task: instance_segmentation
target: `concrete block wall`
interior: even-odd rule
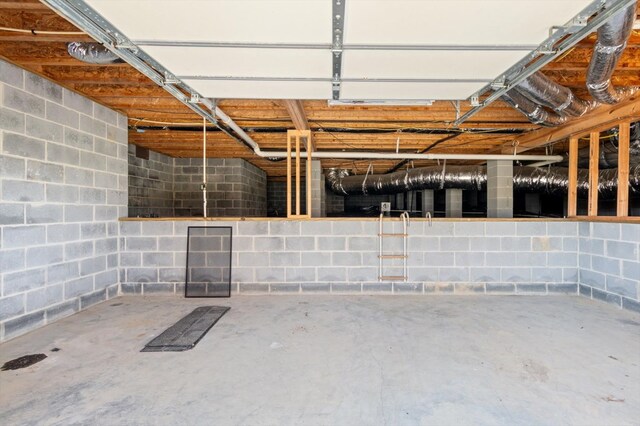
[[[628,309],[640,312],[640,224],[628,224],[589,222],[579,223],[579,273],[580,293],[584,296],[603,301]]]
[[[267,212],[269,217],[287,217],[286,206],[286,181],[267,181]],[[306,184],[305,180],[301,180],[301,187],[300,191],[301,197],[301,211],[306,212]],[[292,209],[295,209],[295,198],[292,198]]]
[[[5,340],[78,311],[118,293],[118,217],[127,214],[127,121],[126,117],[0,59],[0,340]]]
[[[149,150],[149,159],[144,159],[136,156],[136,145],[128,145],[128,197],[129,208],[128,213],[129,217],[174,217],[174,158]]]
[[[207,163],[207,188],[208,196],[207,215],[211,217],[218,217],[231,216],[263,217],[267,215],[267,181],[265,172],[252,164],[242,159],[222,159],[208,158]],[[203,170],[202,159],[194,158],[174,158],[174,200],[175,216],[203,216],[203,198],[201,188]]]
[[[485,294],[578,294],[578,251],[577,222],[434,222],[431,227],[424,221],[413,221],[409,227],[409,282],[378,282],[378,221],[325,221],[133,221],[121,223],[121,279],[123,293],[182,293],[185,274],[186,231],[188,226],[233,226],[232,282],[234,294],[273,293],[346,293]],[[385,230],[400,231],[400,222],[395,221]]]

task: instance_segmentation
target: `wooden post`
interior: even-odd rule
[[[300,200],[300,172],[301,174],[300,165],[300,136],[298,133],[296,136],[296,216],[299,216],[301,214],[300,209],[301,205]]]
[[[289,133],[287,136],[287,174],[286,197],[286,203],[287,217],[290,217],[292,213],[291,211],[292,207],[291,198],[291,177],[292,179],[291,172],[291,136]]]
[[[287,216],[289,218],[311,218],[311,167],[312,151],[311,132],[307,130],[305,131],[289,130],[287,134]],[[301,142],[303,142],[306,149],[307,157],[307,162],[305,168],[307,175],[306,179],[307,185],[307,205],[306,210],[303,214],[301,207],[301,163],[302,161]],[[295,214],[292,210],[292,202],[291,198],[293,192],[296,198],[295,207]],[[295,170],[293,167],[292,156],[295,152]]]
[[[577,214],[577,192],[578,158],[578,150],[579,138],[575,136],[570,138],[569,147],[569,178],[567,214],[568,217],[575,217]]]
[[[599,140],[600,132],[590,132],[589,173],[589,184],[588,207],[588,216],[598,216],[598,196],[599,174],[599,148],[600,142]]]
[[[621,217],[628,216],[629,182],[629,164],[630,142],[630,121],[626,121],[619,124],[618,155],[618,176],[617,199],[617,216]]]

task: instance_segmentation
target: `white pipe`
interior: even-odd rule
[[[417,160],[437,160],[441,159],[460,160],[474,160],[478,161],[487,160],[537,161],[543,161],[549,164],[563,161],[565,157],[558,155],[512,155],[490,154],[439,154],[417,153],[373,152],[322,151],[317,151],[312,154],[313,158],[342,159],[393,159],[402,160],[406,159]],[[253,148],[255,154],[263,158],[287,158],[287,151],[262,151],[257,143],[227,115],[218,107],[215,106],[215,115],[224,123],[236,132],[247,144]],[[301,152],[301,159],[307,156],[306,152]],[[295,153],[291,156],[295,157]]]

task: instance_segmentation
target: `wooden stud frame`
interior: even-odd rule
[[[311,182],[312,174],[311,170],[312,160],[312,150],[311,131],[307,130],[288,130],[287,135],[287,184],[286,195],[287,217],[296,219],[307,218],[311,218],[311,213],[312,187]],[[301,151],[301,145],[305,148],[306,156],[305,170],[306,174],[306,212],[301,212],[301,166],[302,160]],[[292,195],[295,194],[295,214],[292,210]],[[292,189],[292,180],[295,184]],[[295,162],[295,170],[292,164]]]
[[[588,217],[598,216],[598,193],[600,137],[600,130],[605,130],[616,127],[619,129],[618,162],[617,217],[628,217],[629,183],[629,161],[630,139],[630,123],[628,119],[608,126],[606,129],[595,128],[588,132],[575,133],[571,135],[569,149],[569,177],[568,200],[568,217],[577,217],[577,177],[578,143],[581,136],[589,135],[589,172]]]

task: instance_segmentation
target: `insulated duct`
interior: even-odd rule
[[[338,169],[330,169],[325,176],[328,184],[334,193],[341,195],[379,195],[399,193],[415,190],[456,188],[466,190],[479,190],[485,188],[487,178],[484,166],[455,166],[439,167],[435,166],[408,170],[382,175],[366,175],[348,176],[348,172]],[[538,192],[550,194],[566,192],[568,187],[568,169],[559,167],[514,167],[513,185],[515,191],[530,192]],[[617,169],[600,170],[599,177],[599,192],[604,196],[614,195],[617,187]],[[640,193],[640,164],[631,167],[629,179],[630,189],[633,193]],[[582,169],[578,171],[578,190],[585,193],[588,189],[588,170]]]
[[[552,127],[564,124],[567,120],[566,116],[562,116],[548,111],[528,98],[522,95],[519,91],[513,89],[504,94],[501,99],[526,116],[532,123],[541,125],[547,127]]]
[[[602,103],[615,104],[635,93],[639,88],[616,88],[611,85],[611,76],[625,48],[633,27],[636,14],[637,1],[633,4],[612,16],[607,22],[598,29],[598,35],[587,73],[587,88],[594,99]]]
[[[595,108],[598,104],[595,102],[586,101],[575,96],[572,90],[553,81],[540,72],[536,72],[521,82],[515,89],[515,90],[532,101],[553,110],[560,115],[568,115],[574,117],[578,117],[583,115]]]
[[[123,63],[124,61],[115,54],[109,50],[100,43],[94,42],[71,42],[67,44],[67,52],[73,57],[84,62],[94,64],[108,64]]]

